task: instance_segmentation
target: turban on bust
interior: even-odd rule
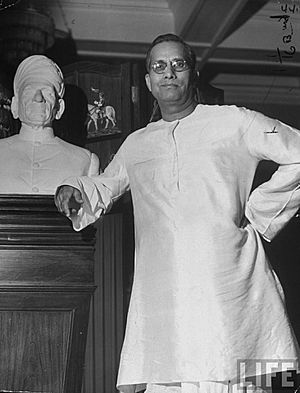
[[[64,93],[64,83],[63,76],[62,72],[55,62],[43,55],[32,55],[23,60],[19,65],[16,72],[14,79],[14,94],[17,95],[20,87],[24,83],[28,84],[36,82],[48,82],[55,86],[55,88],[60,98],[62,98]]]

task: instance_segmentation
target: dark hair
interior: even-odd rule
[[[193,72],[195,71],[196,63],[196,56],[192,48],[180,37],[174,34],[171,33],[160,35],[154,39],[149,48],[146,55],[146,68],[149,73],[150,68],[151,54],[151,52],[153,47],[163,42],[169,42],[167,41],[177,42],[181,44],[183,46],[185,59],[187,60]]]

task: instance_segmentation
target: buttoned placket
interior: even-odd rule
[[[173,158],[172,172],[173,176],[175,179],[176,187],[177,191],[180,191],[180,183],[179,174],[178,149],[176,137],[176,128],[177,130],[179,124],[179,120],[178,119],[174,125],[174,122],[170,128],[170,133],[172,144],[171,144],[173,152],[172,156]]]
[[[36,185],[34,185],[36,177],[35,174],[35,170],[37,170],[40,166],[39,162],[36,161],[36,150],[38,149],[42,142],[37,140],[35,140],[33,146],[32,165],[32,191],[35,193],[39,193],[40,190],[39,189]]]

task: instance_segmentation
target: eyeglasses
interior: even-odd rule
[[[169,61],[170,64],[172,69],[176,72],[180,72],[188,70],[191,67],[185,59],[178,58],[180,59],[174,59]],[[151,64],[151,68],[155,73],[160,74],[164,73],[168,65],[167,61],[160,60]]]

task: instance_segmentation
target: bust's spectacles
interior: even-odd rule
[[[176,72],[180,72],[188,70],[191,67],[185,59],[178,58],[180,59],[174,59],[169,61],[170,64],[172,69]],[[164,73],[168,65],[167,61],[160,60],[151,64],[151,68],[155,73],[160,74]]]

